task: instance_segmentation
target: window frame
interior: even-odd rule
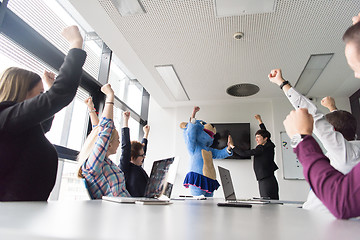
[[[0,32],[24,48],[40,60],[46,63],[51,67],[57,70],[59,70],[64,60],[65,56],[58,48],[53,45],[41,35],[7,7],[9,0],[3,0],[0,4]],[[87,72],[84,69],[80,86],[92,96],[95,107],[99,112],[100,116],[105,103],[105,96],[100,90],[101,87],[108,82],[112,52],[104,42],[102,51],[99,69],[98,81]],[[115,106],[124,111],[130,111],[132,118],[139,122],[139,140],[143,137],[142,127],[147,124],[150,94],[142,87],[142,102],[140,115],[133,110],[124,102],[115,95]],[[62,157],[72,161],[76,161],[77,151],[69,148],[55,145],[59,156],[59,162]],[[54,197],[50,197],[51,200],[57,200],[60,188],[60,184],[62,175],[62,168],[59,168],[57,178],[58,186],[53,187]],[[63,133],[61,137],[61,143],[67,142],[66,138],[69,133],[69,129],[62,129]],[[87,120],[87,135],[89,134],[92,128],[90,120]],[[72,111],[68,110],[64,119],[68,119],[72,117]]]

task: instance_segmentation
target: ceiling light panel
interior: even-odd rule
[[[168,88],[174,97],[176,101],[186,101],[190,100],[174,68],[173,65],[163,65],[161,66],[155,66],[156,69],[162,78]]]
[[[333,52],[328,54],[321,54],[311,55],[307,63],[300,76],[295,85],[295,87],[298,91],[304,95],[307,95],[329,62],[333,56]]]
[[[122,16],[128,16],[146,13],[145,10],[139,0],[111,0],[111,1]]]
[[[214,1],[215,7],[215,13],[217,17],[221,17],[238,16],[248,14],[266,13],[273,12],[275,11],[276,1],[274,0],[255,0],[257,1],[251,0],[216,0]]]

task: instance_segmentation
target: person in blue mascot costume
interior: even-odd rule
[[[198,196],[203,195],[207,197],[212,197],[215,190],[217,190],[220,185],[216,179],[216,174],[212,159],[223,159],[232,155],[232,148],[229,146],[233,145],[230,137],[227,146],[220,150],[209,147],[212,145],[216,132],[216,128],[212,125],[201,120],[196,120],[195,117],[196,113],[201,109],[196,106],[193,110],[189,123],[182,122],[180,126],[184,131],[185,142],[190,155],[190,170],[186,176],[183,184],[186,188],[190,188],[190,191],[193,196]]]

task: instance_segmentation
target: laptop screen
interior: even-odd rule
[[[161,196],[162,195],[164,195],[170,198],[170,196],[173,185],[167,181],[167,178],[171,164],[175,161],[173,157],[171,158],[165,159],[157,161],[154,162],[152,168],[149,181],[146,188],[145,193],[145,197],[153,198],[157,198]]]
[[[231,177],[230,172],[229,170],[218,166],[218,168],[221,180],[223,190],[226,202],[227,201],[232,200],[236,200],[236,197]]]

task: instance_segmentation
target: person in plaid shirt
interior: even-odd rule
[[[78,173],[79,177],[84,178],[88,186],[88,190],[91,196],[96,199],[101,199],[102,196],[115,196],[130,197],[130,195],[126,189],[125,183],[124,174],[120,168],[108,158],[110,155],[115,154],[120,143],[119,140],[119,135],[114,126],[113,118],[114,93],[110,84],[106,84],[100,89],[106,96],[106,102],[100,122],[92,131],[89,135],[78,157],[80,163],[82,163]]]

